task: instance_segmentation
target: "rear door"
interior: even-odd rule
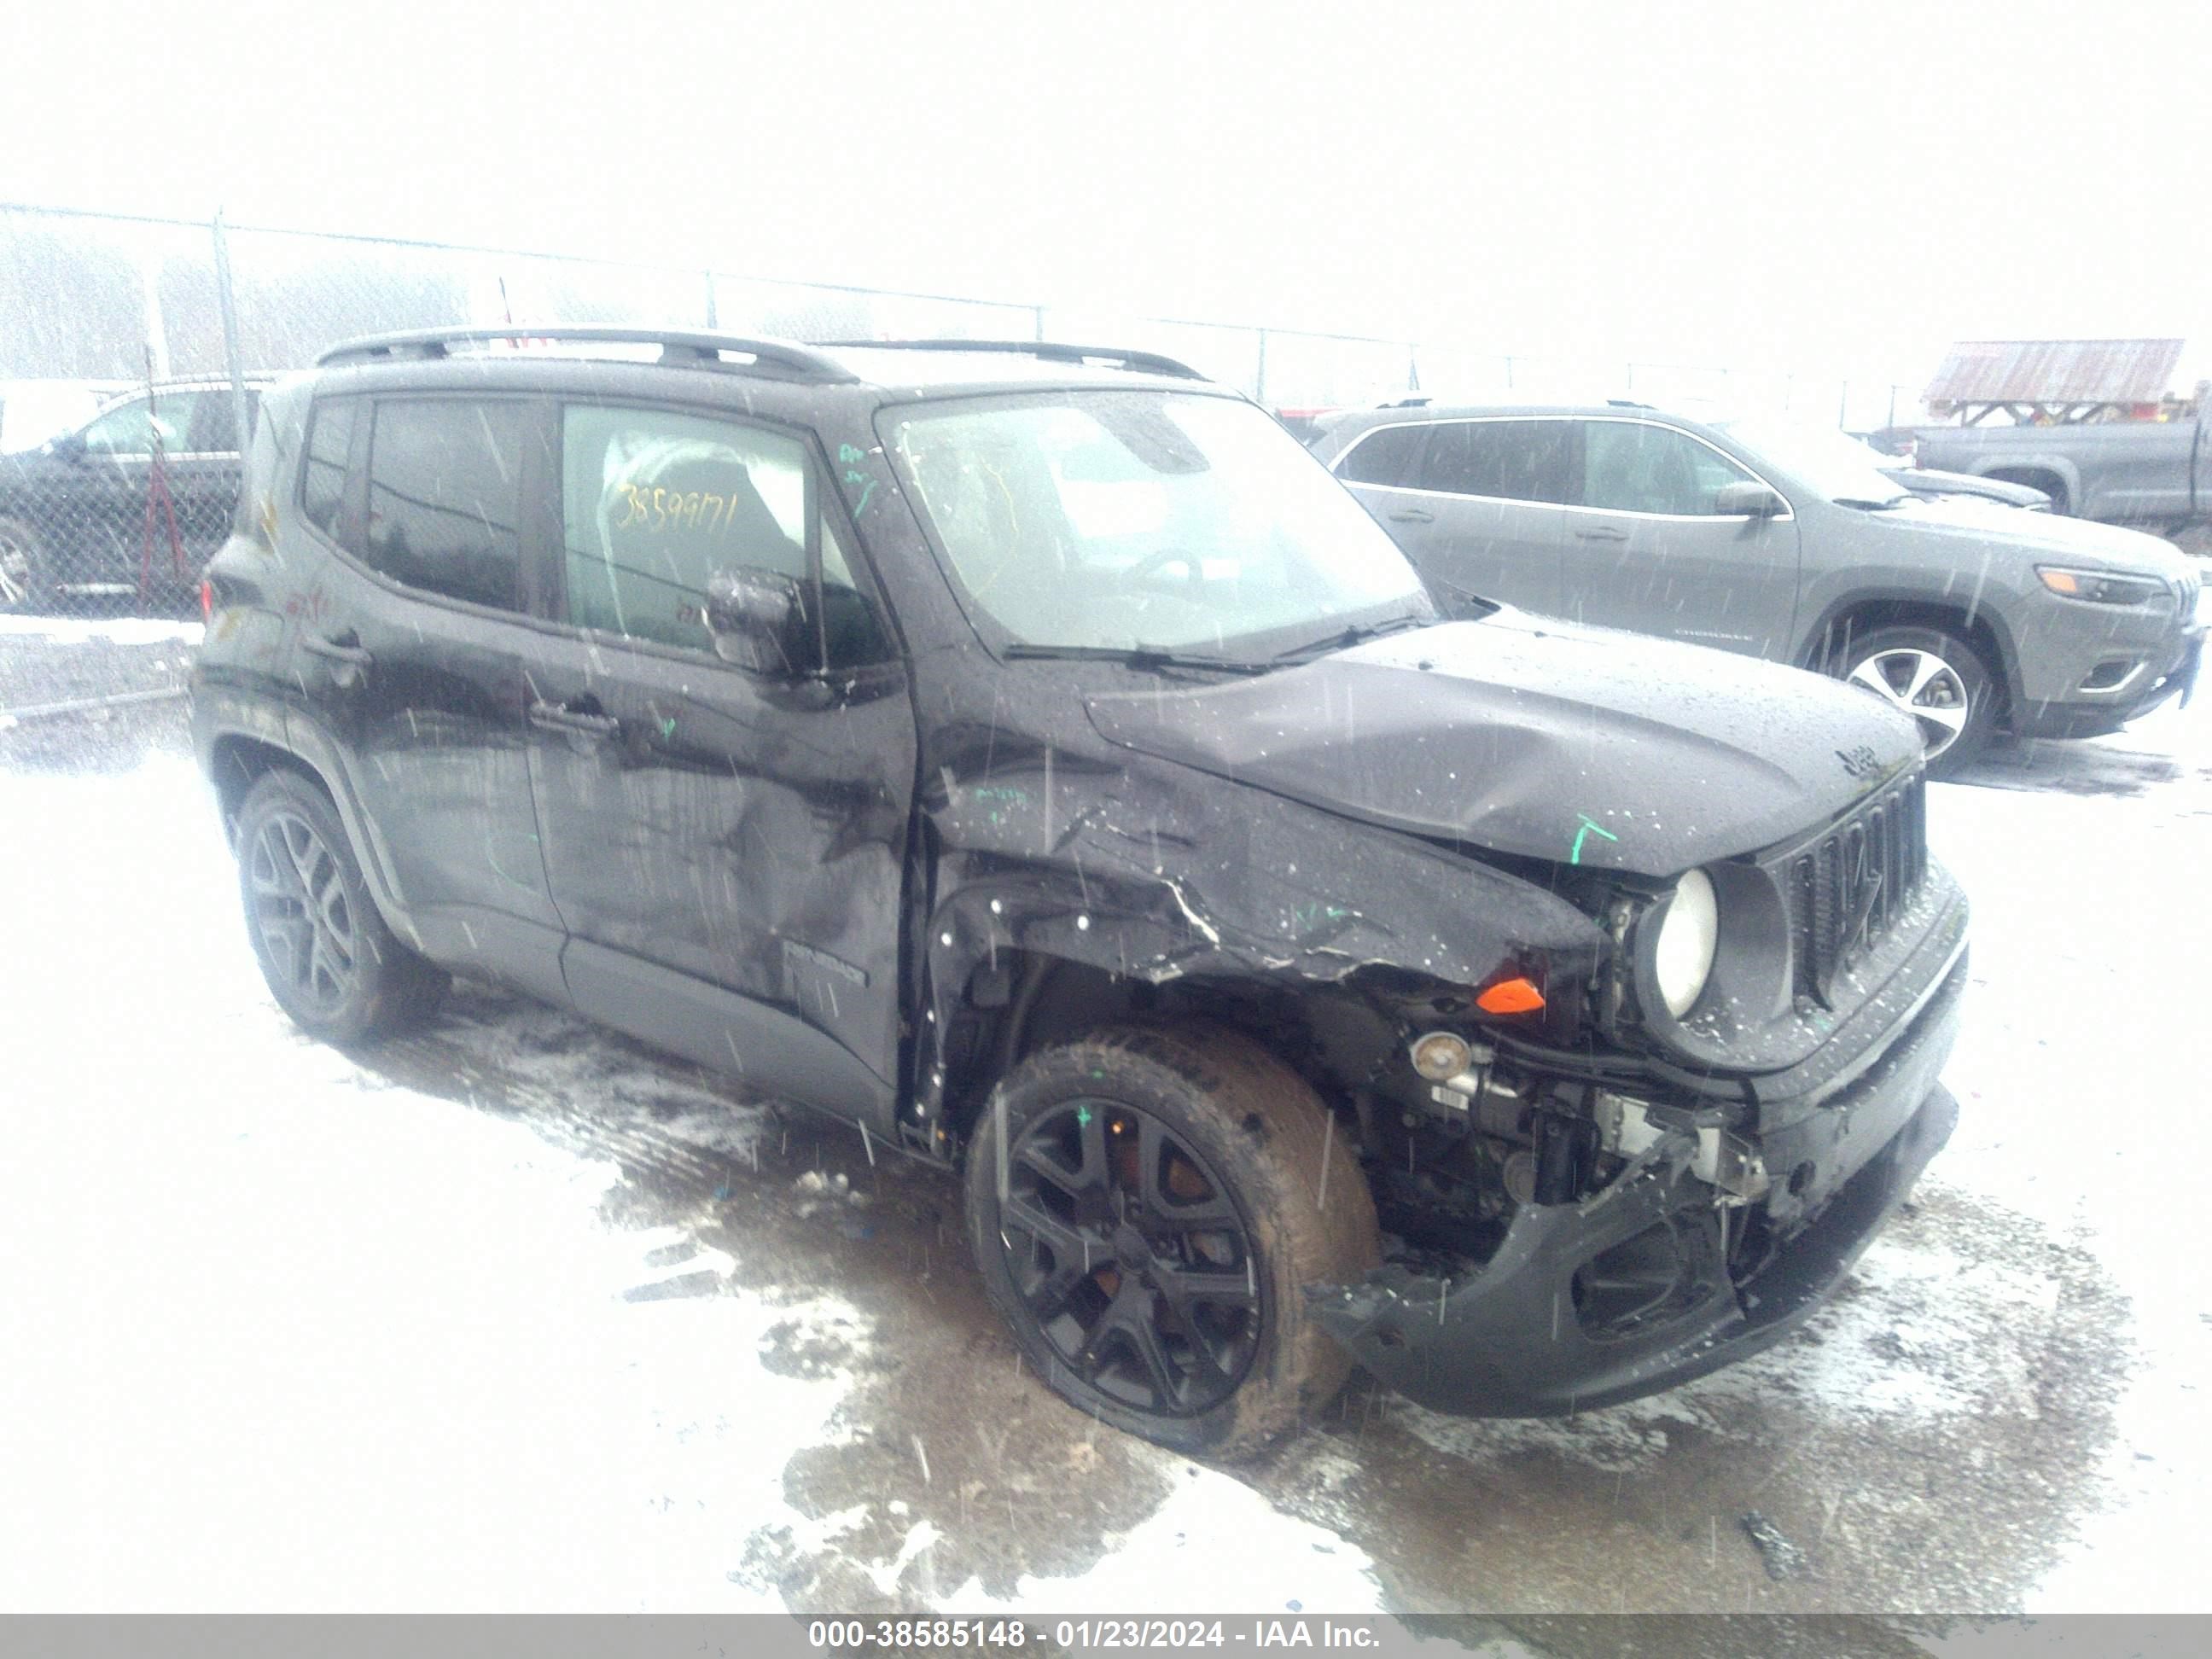
[[[309,412],[300,513],[328,550],[288,621],[301,697],[293,717],[295,745],[337,768],[358,821],[359,840],[434,958],[509,981],[550,1000],[564,1000],[558,965],[562,927],[548,890],[529,779],[526,665],[541,640],[524,549],[534,534],[525,504],[544,491],[551,470],[543,441],[551,405],[526,398],[416,394],[319,399]]]
[[[1554,418],[1482,417],[1377,428],[1340,459],[1336,470],[1384,526],[1447,605],[1471,595],[1558,615],[1563,601],[1559,559],[1569,477],[1570,422]]]
[[[888,1135],[900,1053],[899,923],[916,745],[906,678],[811,438],[796,430],[674,406],[574,403],[562,410],[558,450],[564,629],[532,670],[532,765],[551,888],[569,933],[563,969],[575,1002],[586,1013],[772,1093],[854,1115]],[[750,570],[798,584],[810,612],[809,642],[787,668],[757,672],[722,659],[707,621],[714,578]]]
[[[1716,508],[1717,492],[1730,483],[1764,482],[1727,453],[1692,434],[1646,418],[1586,417],[1579,422],[1575,503],[1561,547],[1565,615],[1585,623],[1630,629],[1772,659],[1786,657],[1791,640],[1799,579],[1797,525],[1794,516],[1722,515]]]

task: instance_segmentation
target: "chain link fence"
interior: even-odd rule
[[[1161,351],[1278,410],[1362,405],[1399,396],[1623,398],[1775,409],[1863,431],[1913,419],[1918,402],[1900,386],[1737,374],[1712,368],[1505,355],[1461,344],[1125,315],[1076,307],[768,279],[715,270],[482,247],[0,204],[0,610],[183,595],[224,534],[239,486],[239,432],[261,384],[351,336],[447,325],[638,324],[809,340],[922,337],[1056,339]]]

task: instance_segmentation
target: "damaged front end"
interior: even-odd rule
[[[1364,1283],[1308,1287],[1316,1319],[1381,1380],[1431,1409],[1477,1416],[1551,1415],[1613,1403],[1689,1381],[1784,1336],[1834,1288],[1952,1132],[1957,1105],[1937,1080],[1954,1041],[1966,973],[1966,902],[1949,874],[1905,844],[1918,830],[1918,784],[1911,781],[1798,844],[1740,860],[1722,879],[1771,886],[1781,993],[1771,1006],[1715,993],[1691,1018],[1678,1019],[1639,990],[1634,923],[1624,920],[1615,969],[1593,989],[1601,1011],[1593,1042],[1568,1053],[1486,1033],[1459,1074],[1397,1089],[1403,1147],[1374,1170],[1378,1208],[1401,1245]],[[1889,902],[1870,918],[1802,885],[1808,862],[1826,888],[1841,889],[1820,864],[1823,847],[1863,848],[1870,833],[1893,835]],[[1432,1057],[1415,1044],[1408,1069]]]

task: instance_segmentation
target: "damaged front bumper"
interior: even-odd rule
[[[1951,1134],[1958,1105],[1936,1080],[1954,1042],[1966,969],[1962,956],[1889,1052],[1864,1074],[1805,1116],[1761,1138],[1756,1151],[1781,1188],[1766,1203],[1728,1206],[1679,1159],[1633,1172],[1578,1203],[1522,1206],[1491,1260],[1462,1283],[1387,1265],[1360,1285],[1308,1287],[1316,1320],[1382,1382],[1430,1409],[1470,1416],[1545,1416],[1601,1407],[1674,1386],[1755,1352],[1790,1332],[1832,1291]],[[1778,1240],[1765,1237],[1768,1214],[1793,1192],[1827,1198]]]

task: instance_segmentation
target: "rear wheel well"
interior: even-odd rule
[[[1983,475],[1993,480],[2015,483],[2041,490],[2051,497],[2051,511],[2063,514],[2069,510],[2069,496],[2064,480],[2056,473],[2038,468],[2015,467],[1992,470]]]
[[[1902,626],[1931,629],[1965,641],[1980,659],[2000,700],[1996,714],[2001,722],[2007,717],[2010,702],[2008,664],[1995,629],[1984,615],[1972,616],[1939,604],[1915,600],[1867,600],[1847,605],[1832,616],[1812,641],[1803,665],[1820,672],[1836,672],[1852,641],[1886,628]]]
[[[270,771],[281,768],[295,771],[328,793],[319,777],[295,755],[259,739],[234,733],[216,738],[212,751],[211,774],[227,834],[233,829],[247,793],[259,779]]]

